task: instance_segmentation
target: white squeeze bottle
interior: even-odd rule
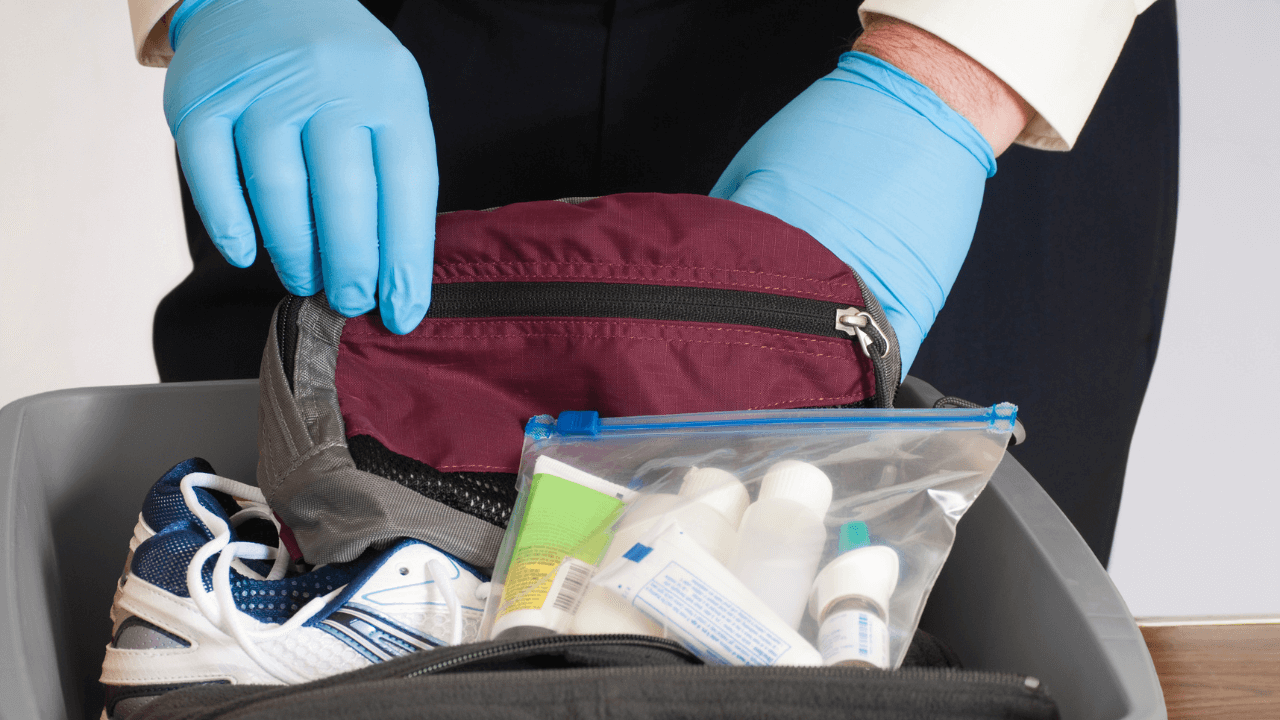
[[[829,478],[814,465],[796,460],[785,460],[771,466],[762,480],[757,500],[747,508],[739,528],[737,545],[730,568],[739,579],[793,628],[798,628],[804,615],[810,592],[826,542],[824,518],[831,503],[833,490]]]
[[[678,520],[692,539],[723,563],[727,560],[733,549],[738,523],[749,501],[748,493],[736,476],[723,470],[693,467],[687,472],[678,495],[666,494],[643,494],[626,512],[615,531],[613,539],[598,567],[606,567],[630,548],[640,538],[660,523]],[[591,634],[614,633],[664,636],[664,630],[617,595],[602,588],[591,586],[578,609],[569,632],[573,634]]]
[[[866,525],[860,522],[850,522],[842,526],[840,534],[840,555],[824,568],[815,581],[809,611],[819,621],[818,644],[825,665],[872,667],[884,669],[890,668],[888,613],[890,601],[899,579],[899,556],[891,547],[867,544]]]
[[[736,476],[722,469],[693,467],[686,474],[678,495],[688,503],[673,515],[681,524],[687,534],[719,561],[726,564],[731,560],[735,548],[738,528],[750,501],[746,488]]]

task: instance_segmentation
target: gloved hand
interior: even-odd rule
[[[231,264],[246,268],[256,257],[255,233],[243,192],[246,188],[267,250],[286,289],[295,294],[309,295],[325,289],[332,308],[349,317],[367,312],[378,302],[385,325],[394,332],[407,333],[422,320],[430,300],[438,177],[434,139],[423,80],[415,59],[393,34],[355,0],[186,0],[171,19],[170,38],[174,53],[165,81],[164,108],[195,203],[213,241]]]
[[[890,64],[864,53],[850,52],[842,55],[837,69],[805,90],[771,119],[744,145],[711,191],[711,196],[729,199],[773,215],[805,231],[851,266],[879,299],[900,342],[904,377],[954,282],[973,237],[986,179],[996,172],[993,149],[973,125],[923,85]]]

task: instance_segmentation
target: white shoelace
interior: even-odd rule
[[[279,522],[270,511],[259,488],[209,473],[190,473],[181,480],[180,489],[187,506],[215,536],[196,552],[187,569],[186,580],[188,593],[204,616],[217,628],[235,639],[245,652],[267,672],[285,684],[297,684],[312,679],[298,674],[261,650],[259,644],[294,631],[313,617],[344,589],[345,585],[311,599],[285,623],[266,629],[250,629],[236,606],[231,586],[231,567],[251,578],[271,581],[282,579],[288,571],[290,556],[282,546],[270,547],[256,543],[231,540],[231,529],[250,519],[267,519],[279,529]],[[197,486],[218,491],[249,501],[249,505],[231,516],[229,523],[204,507],[194,493]],[[435,581],[450,612],[452,629],[449,643],[454,645],[462,643],[463,629],[462,606],[451,583]],[[437,557],[427,561],[427,579],[450,578],[450,567]],[[201,569],[216,553],[218,557],[214,567],[211,592],[204,589]],[[271,571],[264,577],[244,564],[241,559],[273,561]]]

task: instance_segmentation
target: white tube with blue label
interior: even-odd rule
[[[654,529],[638,540],[617,559],[602,569],[591,584],[613,591],[664,629],[706,663],[729,665],[823,665],[821,654],[783,619],[755,595],[724,566],[673,522]]]

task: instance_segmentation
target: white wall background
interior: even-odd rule
[[[1158,357],[1133,442],[1110,571],[1135,615],[1280,614],[1280,459],[1270,454],[1280,443],[1280,319],[1276,299],[1280,281],[1280,155],[1275,123],[1280,116],[1280,41],[1280,0],[1179,0],[1182,123],[1179,214],[1170,293]]]
[[[151,318],[159,299],[191,269],[184,242],[172,142],[160,108],[164,71],[139,67],[133,60],[131,35],[125,0],[76,0],[69,2],[0,1],[0,405],[26,395],[65,387],[156,382],[157,376],[150,349]]]
[[[1280,464],[1268,454],[1280,437],[1280,325],[1272,298],[1280,263],[1280,156],[1273,126],[1280,113],[1280,42],[1280,0],[1182,0],[1183,136],[1181,202],[1173,278],[1162,346],[1134,444],[1111,570],[1135,615],[1280,613]],[[54,388],[156,382],[150,344],[151,317],[158,300],[188,271],[172,148],[160,107],[163,72],[134,64],[125,0],[84,0],[51,4],[8,0],[0,4],[0,404]]]

